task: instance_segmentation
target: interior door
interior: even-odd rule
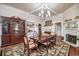
[[[38,27],[39,39],[41,38],[41,33],[42,35],[41,30],[41,24],[38,24]]]
[[[55,32],[59,35],[63,34],[62,33],[62,26],[61,22],[57,22],[59,23],[55,23]]]

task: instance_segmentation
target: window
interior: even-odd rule
[[[47,20],[49,21],[45,21],[45,26],[51,26],[52,24],[52,20]]]

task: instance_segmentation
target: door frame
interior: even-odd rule
[[[55,22],[55,24],[54,29],[56,33],[60,36],[62,35],[62,22]],[[59,23],[60,23],[60,28],[61,26],[60,30],[60,33],[57,33],[56,30],[56,24]]]

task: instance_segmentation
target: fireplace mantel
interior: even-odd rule
[[[66,40],[63,40],[70,45],[72,45],[74,47],[79,47],[79,40],[75,40],[77,39],[77,35],[70,34],[66,34]]]
[[[69,42],[65,40],[63,41],[74,47],[79,47],[79,41],[77,41],[77,44],[74,44]]]

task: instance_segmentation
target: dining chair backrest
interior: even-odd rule
[[[27,44],[28,42],[28,37],[26,35],[24,38],[24,43]]]

